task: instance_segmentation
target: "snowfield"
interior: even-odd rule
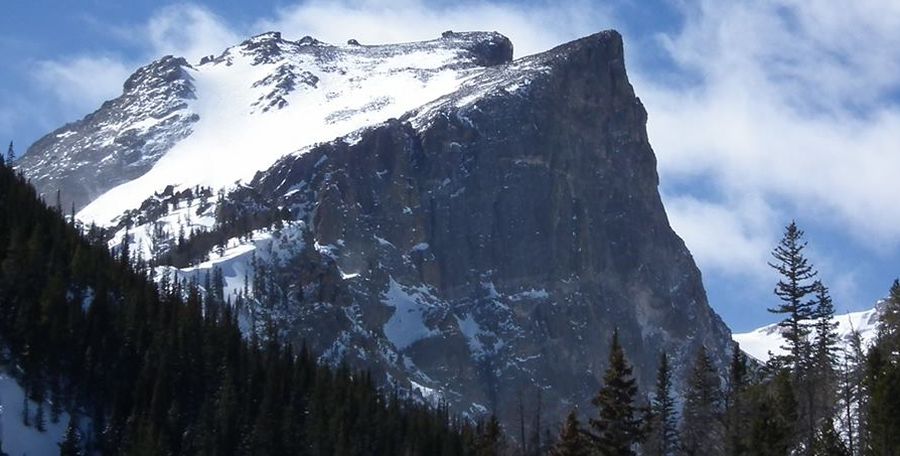
[[[733,338],[745,353],[762,362],[769,360],[772,355],[782,355],[786,353],[781,347],[785,342],[780,332],[777,324],[771,324],[746,333],[733,334]],[[877,328],[879,311],[877,307],[866,311],[850,313],[835,316],[833,320],[838,323],[837,331],[843,347],[849,348],[851,334],[854,330],[859,332],[864,346],[871,344],[875,339]]]
[[[124,211],[138,207],[143,201],[170,184],[177,190],[206,185],[217,190],[251,178],[258,171],[266,169],[281,157],[396,117],[458,89],[464,81],[483,70],[470,50],[473,40],[483,40],[493,34],[455,34],[427,42],[379,46],[332,46],[309,39],[296,42],[283,40],[278,33],[266,33],[228,49],[221,55],[186,70],[191,78],[196,98],[187,102],[187,110],[199,117],[191,134],[168,150],[146,174],[108,191],[77,213],[79,220],[104,226],[112,224]]]

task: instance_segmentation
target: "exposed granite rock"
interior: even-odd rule
[[[458,410],[473,414],[491,410],[512,424],[520,391],[530,398],[540,387],[548,417],[558,419],[574,405],[587,409],[605,368],[609,339],[615,327],[643,385],[649,391],[660,349],[670,351],[678,368],[684,368],[700,344],[707,345],[718,362],[725,363],[730,332],[708,305],[699,272],[682,240],[671,230],[657,190],[656,162],[645,129],[647,117],[626,76],[621,38],[616,32],[603,32],[492,70],[472,80],[465,88],[406,116],[362,133],[358,140],[333,142],[285,159],[255,179],[251,189],[295,211],[308,225],[312,241],[343,278],[337,286],[346,291],[344,323],[325,333],[320,318],[334,319],[333,308],[320,317],[312,311],[289,327],[295,338],[307,340],[320,352],[379,369],[396,381],[412,380],[414,389],[437,391]]]

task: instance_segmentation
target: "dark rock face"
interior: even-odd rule
[[[694,351],[703,343],[724,364],[730,337],[728,329],[708,306],[699,271],[682,241],[669,226],[657,189],[656,162],[645,131],[646,113],[626,77],[621,36],[607,31],[483,74],[460,91],[406,116],[368,131],[353,145],[340,140],[283,160],[253,181],[253,190],[293,210],[306,224],[321,261],[331,265],[331,281],[341,297],[326,311],[307,310],[287,325],[295,338],[308,340],[321,353],[381,369],[396,381],[413,380],[426,395],[432,387],[459,410],[474,414],[491,410],[511,424],[516,414],[517,398],[523,391],[533,408],[535,390],[541,389],[546,418],[559,419],[574,405],[588,411],[605,368],[610,336],[615,327],[646,391],[652,383],[659,351],[668,350],[678,366],[689,366]],[[477,102],[464,101],[480,90]]]
[[[176,143],[191,133],[193,124],[200,119],[188,109],[188,101],[195,97],[192,79],[189,73],[190,65],[182,58],[167,56],[138,70],[125,82],[123,95],[102,105],[98,110],[79,121],[68,124],[45,136],[29,147],[18,167],[49,200],[60,189],[63,207],[67,208],[73,203],[78,210],[109,189],[138,177],[148,171],[158,159]]]
[[[205,62],[223,70],[244,55],[255,65],[271,65],[271,75],[247,84],[262,95],[247,109],[274,112],[286,106],[292,91],[321,89],[328,81],[315,74],[341,74],[339,63],[345,56],[362,55],[373,64],[415,52],[452,51],[459,57],[441,64],[467,71],[462,87],[403,116],[285,157],[219,202],[232,212],[269,223],[273,217],[253,215],[291,213],[258,257],[270,282],[278,299],[251,298],[251,318],[271,318],[285,337],[308,344],[328,362],[346,361],[375,370],[388,383],[451,404],[454,410],[472,416],[496,412],[509,427],[515,423],[520,395],[528,414],[535,410],[540,393],[544,426],[554,426],[575,405],[592,415],[590,400],[600,386],[612,332],[616,329],[646,393],[650,390],[660,350],[669,351],[680,382],[699,346],[704,344],[719,364],[725,364],[731,337],[727,328],[708,306],[700,274],[682,240],[671,230],[659,196],[655,158],[646,134],[647,115],[626,75],[621,37],[615,32],[598,33],[535,56],[512,61],[512,43],[497,33],[446,32],[437,41],[381,46],[330,46],[308,36],[294,43],[273,32],[254,37]],[[126,93],[79,122],[63,127],[35,144],[21,163],[27,175],[46,194],[60,187],[79,207],[111,187],[146,172],[171,145],[190,134],[194,120],[186,102],[195,94],[185,61],[167,57],[141,70],[126,83]],[[154,198],[132,220],[151,225],[170,205]],[[249,255],[227,260],[236,283],[248,272]],[[313,55],[316,65],[305,68],[280,58]],[[416,69],[426,79],[434,69]]]

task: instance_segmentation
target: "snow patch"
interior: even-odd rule
[[[425,322],[425,314],[428,309],[434,306],[437,299],[433,296],[428,288],[423,286],[415,287],[404,287],[390,277],[388,290],[383,294],[383,303],[395,309],[393,314],[383,327],[384,333],[390,342],[399,350],[404,350],[418,341],[435,335],[439,332],[428,327]]]

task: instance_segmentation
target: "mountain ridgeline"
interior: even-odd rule
[[[222,272],[222,297],[241,304],[233,309],[246,337],[276,338],[307,347],[320,361],[370,369],[376,382],[474,418],[495,413],[507,429],[555,427],[574,406],[585,410],[601,384],[614,331],[644,391],[650,390],[661,351],[669,352],[675,386],[683,386],[696,353],[705,347],[712,365],[726,366],[731,350],[730,331],[708,305],[699,272],[686,246],[670,227],[658,191],[656,161],[646,133],[647,114],[627,79],[621,35],[607,30],[532,56],[512,60],[512,44],[497,33],[446,33],[437,41],[379,46],[330,46],[309,38],[291,43],[277,34],[261,35],[193,66],[168,58],[155,64],[179,67],[142,83],[149,87],[175,87],[159,102],[135,95],[155,111],[122,97],[34,144],[20,167],[44,195],[60,194],[83,209],[78,218],[106,226],[111,244],[151,262],[161,277],[171,274],[199,279],[214,268]],[[58,152],[104,167],[127,166],[141,176],[117,186],[101,176],[49,164]],[[241,87],[250,95],[208,100],[225,87]],[[233,108],[242,122],[226,125],[219,114]],[[98,127],[100,118],[138,127]],[[108,160],[96,158],[97,144],[108,145]],[[192,173],[177,174],[179,159]]]

